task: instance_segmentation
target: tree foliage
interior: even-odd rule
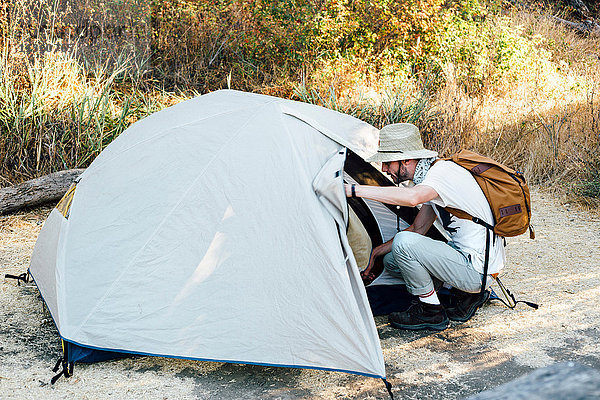
[[[263,84],[283,69],[289,74],[318,59],[355,56],[366,59],[376,68],[393,63],[402,64],[421,60],[439,50],[442,35],[452,15],[457,9],[456,5],[473,4],[475,0],[456,1],[452,4],[441,0],[408,0],[404,1],[386,0],[296,0],[292,1],[274,0],[207,0],[203,1],[181,0],[153,0],[153,37],[154,63],[163,78],[174,84],[200,82],[201,89],[222,85],[232,73],[244,83],[241,88],[252,89],[252,84]]]

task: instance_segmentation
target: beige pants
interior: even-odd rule
[[[464,254],[449,244],[409,231],[402,231],[395,235],[391,252],[385,255],[383,261],[384,267],[393,275],[403,279],[406,283],[408,291],[415,296],[428,293],[434,289],[433,277],[451,285],[456,288],[466,292],[475,293],[481,291],[482,275],[474,269],[468,256]],[[491,276],[487,278],[488,285],[492,281]]]

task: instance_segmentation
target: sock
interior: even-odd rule
[[[419,300],[425,303],[436,305],[440,304],[437,294],[433,288],[429,293],[423,295],[419,295]]]

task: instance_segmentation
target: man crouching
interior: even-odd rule
[[[346,185],[346,195],[371,199],[384,203],[403,206],[422,206],[412,225],[405,230],[397,233],[393,239],[373,249],[368,267],[372,266],[376,257],[383,256],[384,267],[390,273],[404,280],[410,293],[419,297],[419,301],[407,310],[390,314],[389,319],[392,327],[411,330],[428,329],[442,330],[448,327],[449,320],[465,321],[471,318],[475,312],[489,297],[489,291],[481,291],[486,249],[486,228],[470,220],[457,218],[443,208],[449,207],[465,211],[491,225],[494,221],[488,201],[470,172],[452,161],[436,160],[437,152],[424,149],[417,126],[410,124],[401,123],[385,126],[380,132],[380,142],[378,152],[366,161],[382,163],[382,171],[389,174],[398,187],[384,187],[360,185]],[[491,282],[489,275],[497,273],[503,267],[505,258],[502,240],[493,240],[491,244],[487,282]],[[445,308],[441,305],[434,286],[433,277],[453,287],[453,302]],[[424,236],[436,219],[440,221],[450,240],[446,243]],[[402,187],[399,183],[410,179],[416,184],[412,187]]]

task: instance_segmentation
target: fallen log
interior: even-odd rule
[[[568,21],[558,17],[552,16],[551,18],[558,23],[568,27],[572,29],[581,34],[585,34],[597,36],[600,36],[600,26],[595,22],[591,20],[587,20],[580,22],[574,22]]]
[[[0,189],[0,215],[2,215],[17,211],[25,207],[36,206],[50,202],[57,201],[63,196],[70,186],[75,180],[85,169],[72,169],[53,173],[12,186]]]
[[[568,4],[577,12],[579,16],[586,18],[589,16],[590,12],[589,8],[584,4],[582,0],[568,0]]]
[[[566,0],[572,10],[574,10],[580,19],[580,22],[575,22],[554,16],[550,15],[548,17],[558,24],[569,28],[583,35],[590,35],[600,37],[600,25],[591,18],[589,8],[580,0]],[[518,9],[529,12],[533,12],[537,10],[530,3],[532,2],[521,0],[504,0]]]

